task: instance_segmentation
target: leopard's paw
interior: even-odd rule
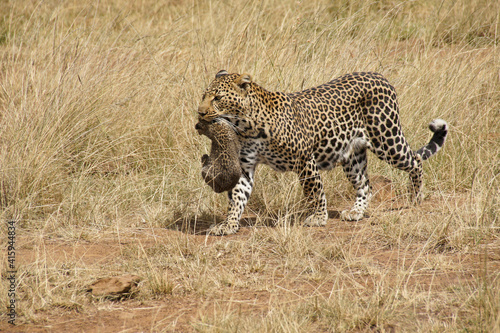
[[[217,236],[221,236],[235,234],[239,229],[239,224],[233,223],[232,223],[225,222],[217,224],[211,225],[208,231],[208,234]]]
[[[316,227],[325,226],[327,222],[328,217],[327,214],[321,213],[314,213],[314,214],[307,217],[303,224],[303,226],[312,227]]]
[[[359,221],[364,218],[364,214],[355,210],[345,210],[341,212],[341,220],[348,221]]]

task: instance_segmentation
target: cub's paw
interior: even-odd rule
[[[208,231],[208,234],[217,236],[221,236],[235,234],[239,229],[239,224],[233,223],[229,223],[225,222],[223,223],[211,225]]]

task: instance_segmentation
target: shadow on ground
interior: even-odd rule
[[[174,222],[168,224],[167,229],[174,229],[188,234],[199,235],[207,235],[211,225],[224,222],[224,218],[221,216],[216,216],[205,214],[198,216],[183,216],[179,214],[174,217]],[[279,224],[280,218],[277,216],[261,216],[248,214],[243,216],[240,222],[240,227],[252,227],[256,226],[269,227],[275,227]],[[288,220],[290,224],[301,223],[305,218],[305,214],[297,214]],[[340,219],[340,211],[334,210],[328,210],[328,219]]]

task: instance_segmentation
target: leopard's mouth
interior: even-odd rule
[[[231,115],[225,114],[217,114],[219,115],[214,115],[209,117],[200,115],[198,118],[198,123],[195,124],[195,129],[197,130],[198,134],[203,135],[209,129],[207,128],[210,124],[219,123],[224,123],[228,125],[236,134],[239,134],[239,131],[231,121],[231,119],[234,119],[235,117]]]
[[[206,117],[208,116],[202,117],[204,116],[199,116],[198,119],[199,123],[209,124],[224,121],[229,122],[231,118],[230,116],[222,114],[218,115],[217,115]]]
[[[195,128],[200,136],[207,132],[207,127],[212,124],[219,122],[222,122],[224,118],[218,116],[210,118],[211,119],[206,119],[200,116],[199,115],[198,120],[199,121],[195,124]]]

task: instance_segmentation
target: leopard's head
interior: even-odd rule
[[[234,124],[237,119],[244,120],[248,115],[249,106],[250,102],[248,96],[252,86],[252,77],[248,74],[238,74],[236,73],[230,74],[223,69],[216,74],[215,78],[210,84],[204,93],[200,104],[198,108],[199,119],[210,122],[216,119],[221,120],[225,120]]]

